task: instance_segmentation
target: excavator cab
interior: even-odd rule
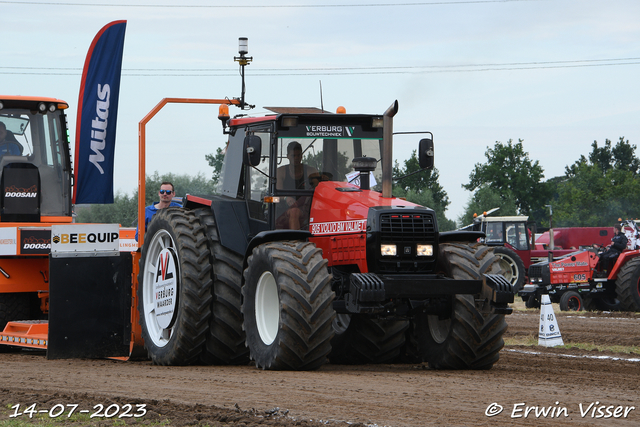
[[[0,197],[0,221],[5,222],[57,222],[56,218],[71,217],[71,170],[66,118],[64,111],[69,106],[64,102],[56,99],[23,97],[0,97],[0,183],[2,190]]]

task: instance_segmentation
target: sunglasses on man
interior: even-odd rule
[[[159,190],[160,195],[161,194],[165,194],[170,195],[172,194],[172,190]]]

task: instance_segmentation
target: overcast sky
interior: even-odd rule
[[[265,106],[322,106],[319,87],[322,82],[324,108],[331,111],[343,105],[349,113],[380,114],[398,99],[400,108],[394,124],[394,131],[433,131],[439,179],[452,201],[446,216],[454,220],[461,214],[471,194],[462,188],[475,164],[486,160],[484,153],[498,141],[522,139],[532,160],[539,160],[547,178],[564,174],[564,167],[590,152],[593,141],[618,140],[621,136],[638,146],[640,139],[640,0],[495,0],[459,1],[295,0],[253,1],[176,0],[84,1],[0,1],[2,43],[0,47],[0,93],[55,97],[68,101],[70,136],[74,144],[81,71],[91,40],[102,27],[113,20],[127,20],[116,146],[115,190],[131,194],[137,185],[138,122],[164,97],[224,98],[241,96],[236,56],[238,37],[249,37],[249,54],[254,60],[246,69],[246,101],[257,106],[250,114],[263,114]],[[226,143],[217,118],[217,107],[172,105],[156,116],[147,127],[147,171],[212,174],[204,156]],[[402,162],[417,147],[418,135],[397,137],[394,157]],[[231,115],[241,112],[231,107]]]

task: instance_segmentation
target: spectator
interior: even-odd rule
[[[158,193],[160,201],[152,204],[146,207],[145,212],[145,231],[148,224],[151,220],[154,215],[161,209],[169,207],[181,207],[180,204],[172,201],[173,197],[175,193],[173,184],[170,182],[162,182]],[[138,241],[138,228],[135,234],[135,240]]]

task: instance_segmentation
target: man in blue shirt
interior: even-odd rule
[[[145,208],[145,231],[148,224],[151,220],[154,215],[161,209],[169,207],[181,207],[180,203],[173,202],[172,199],[175,193],[173,184],[170,182],[162,182],[160,187],[159,194],[160,201],[156,203],[150,205]],[[135,238],[136,242],[138,239],[138,229],[136,231]]]

